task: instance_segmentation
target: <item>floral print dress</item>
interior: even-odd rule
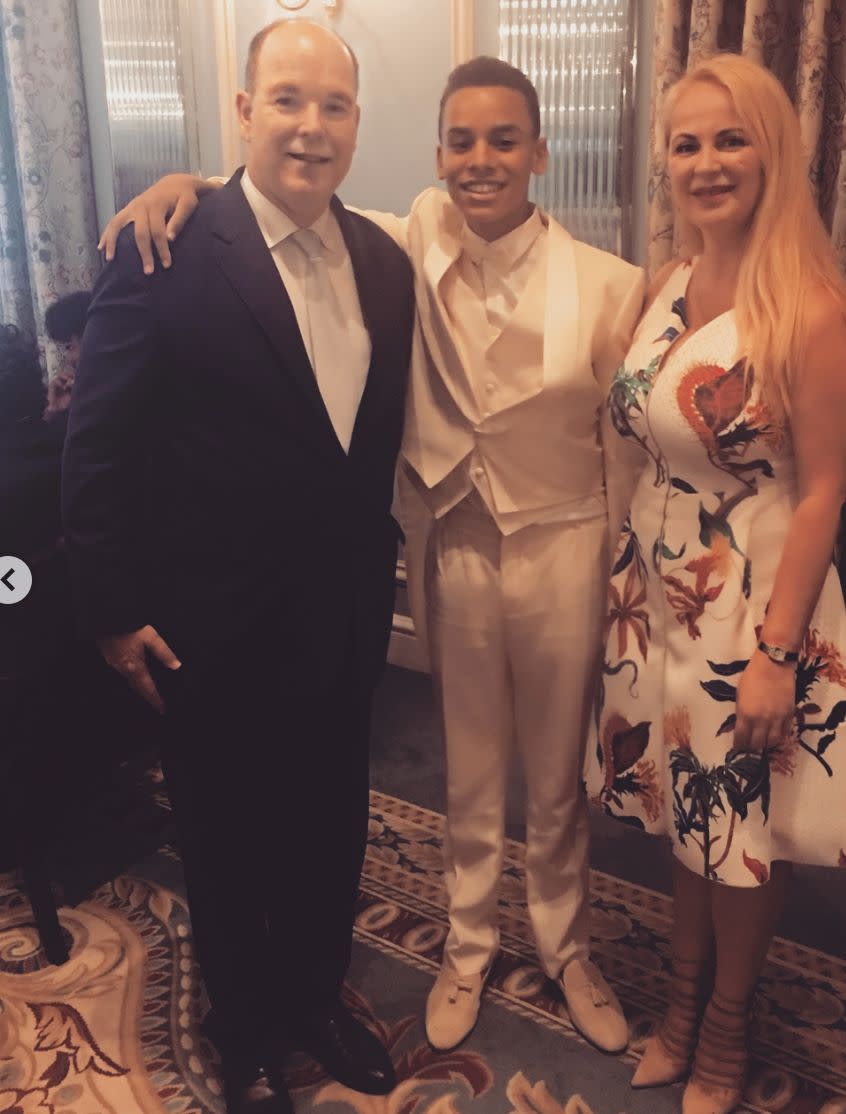
[[[640,324],[629,353],[612,386],[608,404],[617,433],[639,444],[646,461],[615,553],[608,596],[603,667],[586,762],[586,786],[593,804],[636,828],[669,836],[675,853],[688,868],[714,880],[745,887],[766,882],[775,859],[846,867],[846,610],[836,572],[830,568],[802,647],[797,673],[796,732],[789,745],[758,755],[733,750],[736,684],[756,645],[797,496],[796,469],[788,427],[769,416],[753,379],[746,384],[743,364],[735,362],[737,336],[733,311],[721,315],[671,349],[686,329],[684,295],[695,261],[678,266]]]

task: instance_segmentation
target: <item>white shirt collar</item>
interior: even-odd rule
[[[299,230],[300,226],[287,214],[262,193],[253,182],[245,168],[241,180],[241,185],[247,201],[256,219],[265,242],[271,251],[280,243]],[[327,208],[310,227],[319,237],[328,253],[342,254],[345,250],[343,236],[331,209]]]
[[[544,225],[541,213],[535,204],[530,216],[521,224],[496,240],[488,241],[477,235],[465,224],[461,232],[461,246],[474,263],[492,263],[501,274],[507,274],[532,246],[544,229]]]
[[[506,275],[529,250],[545,227],[538,208],[534,206],[531,215],[520,225],[495,241],[486,241],[471,230],[468,225],[464,224],[461,236],[462,248],[474,263],[479,263],[483,260],[494,265],[499,272]]]

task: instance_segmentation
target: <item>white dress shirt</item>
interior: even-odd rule
[[[453,335],[475,395],[479,420],[473,432],[484,439],[487,421],[509,408],[506,388],[532,367],[542,380],[544,318],[546,302],[547,231],[537,207],[526,221],[499,239],[489,242],[476,235],[465,223],[461,231],[461,251],[454,266],[444,277],[441,290]],[[482,455],[475,451],[431,493],[437,518],[468,496],[492,516],[503,533],[509,534],[531,522],[554,520],[560,515],[556,509],[546,508],[542,513],[536,508],[506,511],[498,507],[490,489],[488,469]],[[521,355],[522,366],[502,365],[492,357],[491,348],[510,324],[523,294],[530,295],[531,305],[523,307]]]
[[[331,374],[352,377],[360,400],[366,382],[371,356],[371,341],[363,320],[352,263],[339,226],[331,210],[327,209],[310,227],[320,239],[324,247],[324,258],[331,286],[343,312],[345,323],[345,360],[343,365],[331,370]],[[310,362],[314,365],[311,337],[320,327],[320,321],[314,319],[316,309],[307,305],[305,293],[307,258],[303,251],[290,237],[300,228],[292,219],[259,191],[245,169],[241,181],[243,191],[289,296]],[[332,394],[323,395],[333,426],[336,430],[349,423],[346,415],[332,413]],[[346,449],[350,439],[341,432],[339,438]],[[326,369],[321,368],[321,378],[326,374]]]
[[[462,253],[458,261],[458,270],[461,278],[483,304],[492,333],[491,341],[506,327],[532,272],[533,268],[543,262],[542,254],[545,247],[546,231],[538,209],[534,208],[529,218],[510,232],[494,241],[487,241],[477,235],[465,224],[462,231]]]

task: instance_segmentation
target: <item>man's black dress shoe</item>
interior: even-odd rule
[[[386,1095],[396,1086],[396,1077],[389,1055],[379,1040],[339,1001],[300,1019],[290,1033],[290,1039],[319,1062],[330,1075],[347,1087],[366,1094]]]
[[[231,1063],[225,1060],[223,1067],[224,1100],[227,1114],[293,1114],[294,1108],[283,1080],[275,1075],[269,1076],[265,1069],[257,1065],[249,1066],[242,1062]]]

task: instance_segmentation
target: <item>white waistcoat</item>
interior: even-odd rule
[[[616,541],[636,479],[639,457],[612,428],[604,403],[614,372],[621,363],[643,303],[644,272],[610,254],[575,240],[549,216],[544,305],[520,306],[487,355],[496,362],[504,392],[497,408],[484,418],[461,359],[440,290],[441,280],[460,255],[463,217],[444,191],[429,188],[416,198],[408,218],[366,212],[408,251],[415,273],[417,311],[399,481],[400,513],[406,538],[409,597],[417,635],[426,649],[424,582],[425,555],[433,514],[448,506],[469,467],[482,469],[501,527],[554,520],[575,521],[608,513],[609,549]],[[540,344],[543,358],[526,358]]]
[[[443,191],[427,190],[415,202],[407,224],[407,247],[416,271],[418,309],[402,455],[419,480],[417,486],[434,514],[450,502],[450,484],[456,482],[455,470],[472,456],[466,467],[483,468],[495,515],[507,532],[511,515],[518,526],[541,521],[593,518],[605,512],[605,482],[598,416],[614,371],[620,363],[643,300],[643,272],[613,256],[575,241],[557,222],[548,218],[547,273],[530,279],[509,323],[486,353],[497,372],[497,400],[488,418],[482,415],[461,357],[441,293],[442,280],[461,252],[462,216]],[[538,303],[540,291],[545,292],[545,305]]]

